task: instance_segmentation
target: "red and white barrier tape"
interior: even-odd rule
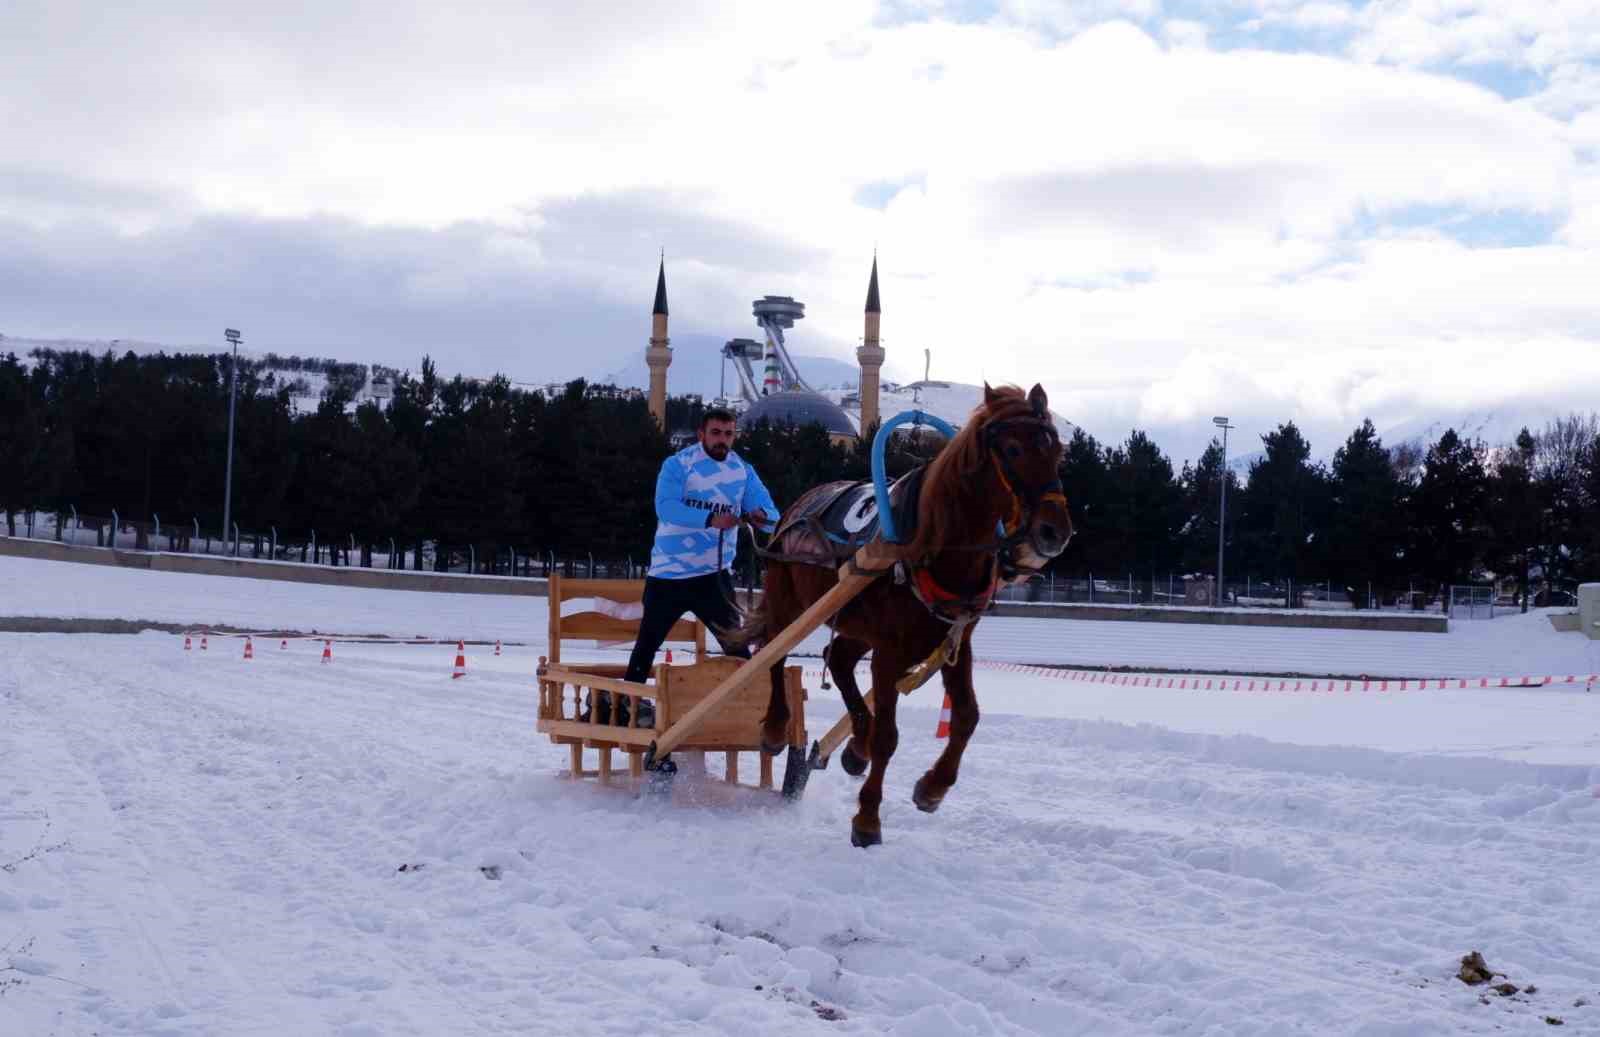
[[[1192,674],[1146,675],[1098,670],[1067,669],[1019,663],[979,659],[975,664],[982,668],[1004,672],[1025,673],[1054,679],[1119,686],[1201,691],[1342,693],[1367,692],[1397,692],[1429,690],[1567,686],[1600,686],[1600,673],[1509,677],[1375,678],[1306,678],[1240,677]],[[224,633],[197,628],[185,632],[196,636],[278,638],[286,640],[337,641],[341,643],[415,645],[456,644],[461,638],[405,638],[322,635],[313,634],[285,635],[270,631]],[[822,667],[805,667],[806,676],[822,676]]]
[[[1058,679],[1123,686],[1203,691],[1344,692],[1388,692],[1454,688],[1459,689],[1593,685],[1600,682],[1600,674],[1581,674],[1504,677],[1394,678],[1307,678],[1229,677],[1190,674],[1150,675],[1048,668],[1023,664],[979,660],[978,664],[984,668],[1037,674]]]
[[[1509,677],[1433,678],[1298,678],[1209,676],[1196,674],[1150,675],[1067,669],[978,659],[976,665],[984,669],[1030,674],[1062,680],[1119,686],[1201,691],[1276,692],[1381,692],[1421,691],[1431,689],[1482,689],[1495,688],[1600,685],[1600,674],[1580,674]],[[806,673],[820,675],[822,670],[807,669]]]

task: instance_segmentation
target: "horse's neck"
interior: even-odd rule
[[[1002,517],[996,489],[988,471],[957,484],[957,491],[935,502],[935,508],[943,510],[947,518],[944,527],[947,532],[945,544],[934,550],[927,564],[937,581],[953,590],[958,588],[976,592],[993,576],[992,552],[972,549],[992,544],[997,538],[996,526]],[[981,506],[974,506],[973,500],[982,502]]]

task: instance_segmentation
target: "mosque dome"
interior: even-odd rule
[[[845,412],[838,405],[818,394],[800,391],[781,391],[761,398],[751,403],[738,420],[740,429],[749,428],[767,419],[774,426],[787,424],[798,426],[819,422],[830,436],[857,436],[857,430]]]

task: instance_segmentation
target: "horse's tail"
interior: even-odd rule
[[[726,651],[753,650],[752,646],[767,640],[770,628],[771,594],[764,593],[759,604],[751,611],[740,606],[736,599],[733,603],[737,624],[729,629],[714,631]]]

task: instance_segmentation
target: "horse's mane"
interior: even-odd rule
[[[918,504],[918,526],[914,539],[904,548],[903,557],[925,558],[948,546],[956,535],[953,528],[963,514],[958,502],[962,497],[963,487],[970,492],[976,486],[971,480],[987,462],[983,431],[990,423],[1032,416],[1033,410],[1024,391],[1015,385],[1003,385],[990,390],[997,398],[979,404],[972,412],[969,420],[928,464]]]

